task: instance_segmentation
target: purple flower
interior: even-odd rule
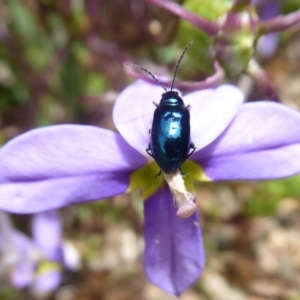
[[[32,213],[61,207],[72,204],[106,198],[141,188],[144,200],[145,230],[145,245],[144,266],[149,280],[168,293],[179,295],[196,281],[204,267],[204,251],[201,237],[199,216],[192,191],[191,179],[208,181],[223,180],[251,180],[270,179],[290,176],[300,172],[300,117],[297,112],[280,104],[264,101],[242,104],[243,96],[240,90],[234,86],[224,85],[218,88],[193,92],[183,97],[186,105],[191,105],[191,138],[198,150],[182,166],[184,172],[190,175],[183,181],[178,171],[168,176],[155,178],[159,170],[155,162],[146,154],[145,149],[149,141],[149,134],[154,110],[153,101],[158,102],[162,93],[161,88],[140,80],[125,89],[119,96],[114,107],[113,118],[119,133],[91,126],[69,125],[59,125],[33,130],[14,139],[5,145],[0,152],[0,209],[21,213]]]
[[[17,288],[23,288],[29,286],[35,294],[46,293],[55,290],[59,285],[61,281],[61,276],[62,264],[64,264],[64,258],[61,237],[61,220],[57,211],[47,211],[49,212],[39,213],[33,216],[32,223],[32,239],[13,228],[8,216],[5,212],[0,212],[0,251],[2,254],[2,262],[9,275],[12,285]]]

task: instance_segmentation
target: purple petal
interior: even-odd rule
[[[275,52],[278,44],[279,38],[279,34],[277,33],[271,33],[263,36],[259,39],[257,44],[257,48],[259,55],[263,58],[268,58],[272,56]]]
[[[144,165],[146,159],[128,145],[120,135],[111,131],[91,126],[67,125],[61,125],[33,130],[14,139],[5,145],[0,151],[0,209],[21,213],[34,213],[54,209],[76,203],[100,199],[123,193],[127,190],[129,182],[129,176],[132,171]]]
[[[29,237],[21,232],[15,230],[13,235],[14,245],[18,251],[20,256],[22,256],[22,258],[21,260],[25,258],[23,257],[30,257],[32,253],[36,253],[36,254],[40,253],[40,250],[33,240]],[[32,258],[33,257],[29,258],[32,259]]]
[[[227,129],[219,138],[207,147],[194,155],[193,160],[197,161],[204,169],[206,175],[214,180],[252,180],[280,178],[293,175],[300,172],[300,117],[299,113],[278,103],[263,102],[249,103],[242,105],[235,119]]]
[[[209,89],[191,93],[183,97],[183,99],[186,105],[191,105],[191,131],[192,139],[199,150],[215,139],[228,125],[232,121],[239,106],[242,102],[244,97],[242,93],[238,88],[229,85],[225,85],[215,89]],[[145,149],[149,142],[149,130],[152,124],[153,115],[155,108],[152,102],[159,103],[163,91],[161,87],[150,84],[144,81],[139,80],[127,88],[119,95],[114,108],[113,116],[116,127],[129,144],[140,152],[141,154],[146,155]]]
[[[191,125],[191,138],[198,150],[206,146],[218,137],[226,128],[234,118],[240,105],[243,101],[244,97],[241,90],[231,85],[223,85],[216,89],[209,89],[191,93],[183,97],[186,105],[191,105],[190,113],[191,119],[190,123]]]
[[[280,14],[281,10],[281,1],[277,0],[253,0],[252,3],[252,5],[256,5],[258,8],[258,13],[261,19],[263,20],[267,20],[272,18]]]
[[[145,150],[149,142],[149,130],[151,127],[155,107],[152,102],[160,103],[159,102],[164,91],[162,87],[148,83],[142,80],[138,80],[121,92],[115,104],[113,111],[113,118],[115,125],[124,138],[128,143],[142,154],[146,156],[146,152]]]
[[[54,210],[55,211],[50,211],[42,213],[34,214],[32,221],[32,231],[33,239],[43,252],[48,260],[57,261],[62,262],[61,235],[62,228],[61,219],[58,211]]]
[[[38,250],[37,246],[29,237],[13,228],[8,214],[4,212],[0,211],[0,240],[1,262],[2,272],[6,273],[7,272],[13,286],[17,288],[23,288],[31,284],[33,280],[34,274],[35,263],[34,258],[37,257],[39,251]]]
[[[195,282],[198,278],[203,270],[205,261],[200,226],[200,222],[198,213],[193,214],[192,216],[186,219],[176,217],[176,211],[170,191],[166,187],[154,195],[145,201],[145,239],[146,243],[145,247],[144,264],[146,274],[151,282],[167,292],[178,296]]]
[[[36,292],[48,292],[56,290],[59,285],[60,285],[61,281],[61,272],[56,270],[51,270],[53,271],[47,271],[41,274],[36,277],[33,286],[33,290]]]
[[[11,278],[13,286],[17,288],[23,288],[31,284],[33,280],[34,276],[35,262],[36,264],[35,258],[38,259],[39,251],[37,246],[29,237],[22,233],[14,230],[13,237],[14,245],[15,249],[11,249],[11,254],[15,255],[14,262],[12,269]]]
[[[12,271],[11,276],[12,285],[16,288],[19,289],[26,287],[32,283],[34,276],[34,266],[27,261],[25,261],[15,266]]]

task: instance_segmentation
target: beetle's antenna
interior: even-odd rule
[[[149,74],[167,93],[167,90],[165,86],[149,71],[146,69],[138,65],[130,63],[124,63],[124,65],[130,66],[136,68],[145,72]]]
[[[175,69],[174,75],[171,87],[171,91],[172,91],[175,79],[177,74],[178,68],[185,54],[189,48],[193,43],[193,41],[191,41],[186,47],[180,57]]]

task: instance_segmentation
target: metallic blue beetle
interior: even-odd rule
[[[177,169],[181,171],[180,167],[185,160],[197,149],[190,139],[190,115],[189,110],[190,106],[186,106],[181,98],[176,91],[172,91],[178,68],[179,65],[185,53],[192,43],[189,43],[182,54],[177,64],[170,91],[167,91],[164,85],[155,78],[154,75],[147,70],[139,66],[130,64],[132,66],[140,69],[148,73],[166,92],[162,94],[162,97],[159,104],[153,103],[156,107],[150,132],[150,142],[146,150],[149,155],[153,157],[161,169],[157,175],[158,177],[161,173],[161,170],[168,175]],[[182,171],[181,175],[185,175]]]
[[[153,157],[164,173],[168,174],[179,168],[182,164],[196,149],[194,144],[190,140],[190,119],[189,106],[185,106],[184,102],[177,92],[173,91],[168,91],[162,95],[162,98],[154,113],[152,127],[150,133],[151,136],[149,145],[146,149],[147,153]]]

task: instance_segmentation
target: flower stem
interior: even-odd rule
[[[209,88],[213,88],[219,86],[222,82],[225,76],[224,70],[223,70],[217,62],[215,62],[215,73],[209,77],[202,81],[189,82],[187,81],[178,81],[174,83],[174,87],[178,89],[182,92],[188,92],[205,89]],[[146,81],[150,83],[157,84],[155,80],[148,76],[140,73],[141,72],[137,72],[132,68],[125,67],[125,72],[129,75],[137,79],[141,79]],[[172,81],[159,78],[159,80],[165,87],[170,88],[172,84]]]
[[[271,99],[268,100],[274,100],[272,101],[280,102],[279,96],[278,95],[274,87],[268,77],[266,73],[254,59],[251,59],[248,65],[246,72],[248,74],[253,78],[260,89]]]
[[[268,33],[281,31],[287,29],[296,24],[300,23],[300,10],[297,11],[284,16],[281,15],[273,18],[266,21],[261,21],[257,24],[258,26],[258,31],[260,35],[263,35]]]
[[[189,11],[185,9],[181,6],[173,2],[164,0],[145,0],[143,1],[148,2],[159,6],[186,20],[198,28],[210,35],[216,35],[219,29],[219,28],[218,24],[205,19],[200,16]]]

